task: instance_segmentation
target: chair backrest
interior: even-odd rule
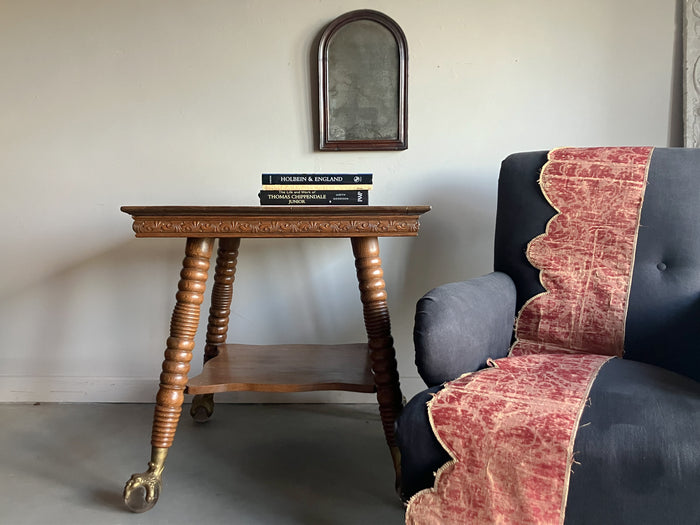
[[[654,364],[700,380],[700,149],[680,148],[656,148],[652,155],[640,222],[625,332],[625,358]],[[524,253],[528,242],[545,231],[545,225],[556,212],[542,195],[538,183],[540,171],[547,160],[547,151],[510,154],[502,163],[499,181],[495,244],[494,269],[510,275],[517,288],[517,310],[531,297],[544,290],[539,281],[539,271],[530,265]]]

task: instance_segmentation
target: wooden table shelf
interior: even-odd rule
[[[281,392],[298,392],[322,390],[338,390],[369,393],[376,392],[367,343],[353,344],[315,345],[257,345],[227,344],[219,346],[219,355],[206,362],[201,374],[188,381],[187,393],[196,395],[234,391]]]

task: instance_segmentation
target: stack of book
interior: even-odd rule
[[[262,174],[262,189],[259,194],[260,205],[367,205],[369,200],[369,191],[372,187],[372,174],[365,173],[361,174]]]

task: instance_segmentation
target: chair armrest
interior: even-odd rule
[[[500,272],[494,272],[487,275],[466,281],[446,284],[429,291],[417,303],[414,329],[415,359],[419,373],[428,386],[434,386],[456,378],[465,373],[483,368],[488,358],[499,358],[507,355],[511,341],[515,314],[516,290],[513,282],[509,276]]]

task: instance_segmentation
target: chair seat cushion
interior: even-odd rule
[[[590,400],[583,412],[574,445],[575,460],[570,481],[565,523],[635,523],[699,523],[700,513],[700,383],[681,375],[647,364],[621,359],[613,359],[603,366],[590,391]],[[432,486],[435,471],[450,458],[433,436],[427,413],[426,403],[439,386],[418,394],[404,409],[397,426],[399,445],[402,452],[402,488],[404,497],[408,498],[419,490]]]

